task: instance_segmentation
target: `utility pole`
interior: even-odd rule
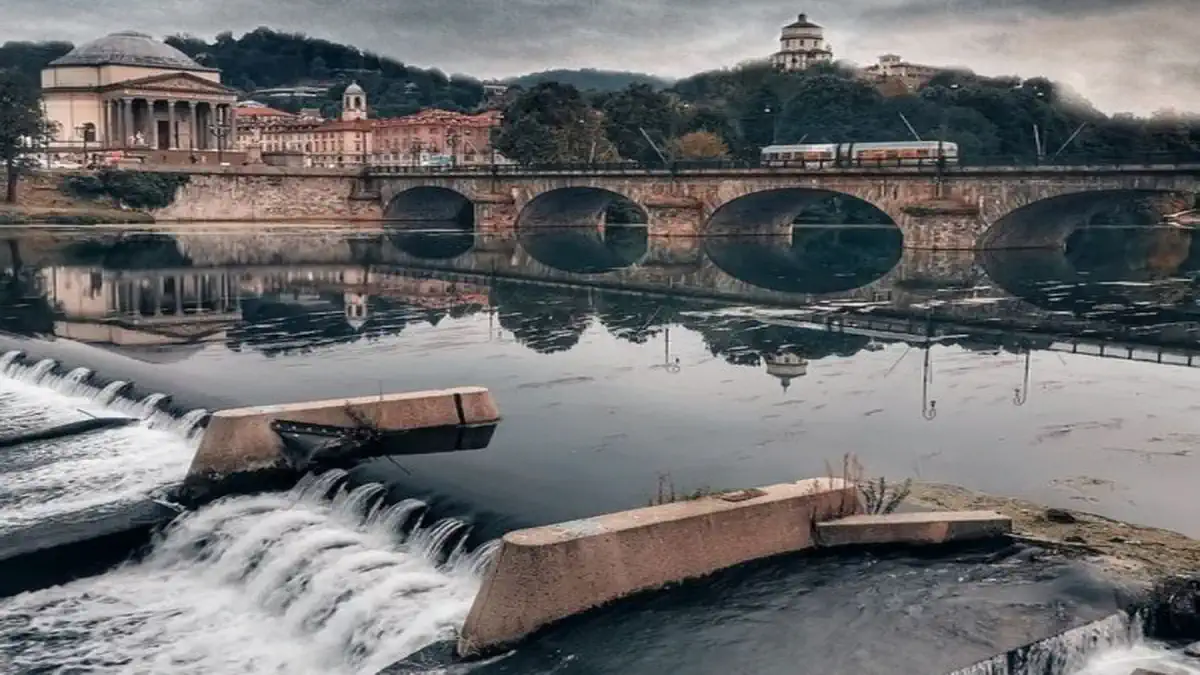
[[[639,130],[642,135],[659,157],[666,168],[670,163],[667,157],[664,153],[650,137],[643,127],[639,127]]]
[[[1055,159],[1074,141],[1087,125],[1087,122],[1082,123],[1060,148],[1056,152],[1051,159]]]
[[[898,112],[899,115],[903,122],[914,137],[916,141],[921,142],[922,140],[920,136],[904,114],[902,112]]]

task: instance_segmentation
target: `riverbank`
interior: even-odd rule
[[[1012,518],[1014,534],[1062,551],[1096,558],[1101,565],[1115,572],[1138,581],[1151,582],[1172,575],[1193,575],[1200,571],[1200,541],[1169,530],[1136,525],[1084,512],[1064,509],[1050,509],[1034,502],[976,492],[959,486],[933,483],[913,484],[907,503],[914,507],[950,511],[981,509],[996,511]]]
[[[125,210],[103,206],[36,206],[0,204],[0,225],[101,225],[146,224],[154,223],[155,219],[149,214],[141,211]]]

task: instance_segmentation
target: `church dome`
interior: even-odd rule
[[[366,94],[363,88],[355,82],[352,82],[345,90],[345,94],[349,95],[362,94]]]
[[[120,65],[198,71],[214,70],[202,66],[182,52],[145,34],[134,32],[118,32],[79,46],[64,56],[52,62],[50,66],[83,66]]]

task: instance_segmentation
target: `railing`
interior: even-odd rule
[[[955,158],[930,158],[783,160],[760,159],[744,160],[684,160],[665,163],[620,162],[616,163],[492,164],[481,164],[449,166],[372,166],[364,170],[371,175],[427,175],[450,174],[491,175],[517,175],[563,173],[634,175],[652,173],[711,173],[752,171],[819,172],[842,171],[894,171],[906,173],[952,173],[958,171],[974,172],[991,169],[999,170],[1048,168],[1111,169],[1189,165],[1200,166],[1200,152],[1183,153],[1149,153],[1120,155],[1071,154],[1052,158],[1005,156],[986,156]]]

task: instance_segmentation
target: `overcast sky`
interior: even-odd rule
[[[825,27],[836,57],[864,65],[891,51],[913,61],[941,65],[963,65],[985,74],[1046,75],[1069,84],[1104,110],[1148,113],[1161,108],[1200,111],[1200,0],[753,0],[1,0],[0,41],[58,39],[81,42],[112,31],[134,29],[160,36],[184,31],[208,38],[225,29],[240,33],[263,25],[348,43],[420,65],[482,77],[499,77],[558,67],[634,70],[676,77],[765,56],[776,49],[779,29],[802,11]]]

